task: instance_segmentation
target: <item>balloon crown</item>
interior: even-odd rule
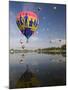
[[[20,30],[25,30],[25,28],[31,28],[32,31],[36,31],[36,30],[38,27],[39,22],[38,19],[37,15],[33,12],[29,11],[21,11],[23,12],[19,12],[16,18],[16,22]]]

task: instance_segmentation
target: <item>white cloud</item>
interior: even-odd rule
[[[30,39],[30,41],[35,41],[39,40],[39,38],[35,36],[32,36]]]
[[[51,47],[62,47],[60,46],[66,43],[66,40],[64,39],[54,39],[50,40],[53,42],[51,43],[48,42],[50,41],[45,41],[41,40],[36,36],[31,36],[28,41],[28,43],[26,43],[26,39],[27,40],[25,36],[21,36],[23,37],[11,38],[10,39],[10,47],[12,48],[16,48],[14,49],[19,48],[21,49],[20,39],[23,39],[21,40],[25,43],[23,43],[25,47],[25,48],[30,49],[42,48]],[[59,41],[60,40],[62,41]]]
[[[51,40],[51,41],[50,45],[51,44],[50,46],[56,47],[60,47],[65,44],[66,44],[66,40],[64,39],[55,39]]]
[[[52,39],[51,42],[54,43],[65,43],[67,41],[64,39]]]

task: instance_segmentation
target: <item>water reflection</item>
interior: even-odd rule
[[[31,71],[30,70],[27,64],[27,67],[25,71],[21,76],[19,79],[19,80],[16,81],[16,86],[14,87],[18,88],[22,88],[33,87],[40,86],[40,82],[37,78],[35,74],[36,73],[34,73]]]
[[[20,56],[22,56],[20,60],[19,59],[19,63],[22,63],[20,64],[24,63],[24,59],[25,55],[24,53]]]
[[[23,59],[25,56],[24,52],[22,55]]]
[[[67,59],[60,54],[45,54],[39,53],[41,54],[35,53],[17,53],[15,54],[10,54],[10,88],[20,88],[31,87],[46,86],[61,85],[65,85],[66,83],[66,60],[64,59]]]
[[[55,55],[63,55],[61,56],[66,57],[66,53],[61,53],[49,52],[36,52],[39,54],[44,54]]]

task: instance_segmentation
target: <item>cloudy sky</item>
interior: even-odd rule
[[[22,39],[23,44],[26,48],[31,49],[40,48],[51,47],[55,47],[53,46],[57,47],[62,45],[65,44],[66,26],[66,6],[64,5],[52,4],[48,4],[34,3],[22,2],[10,1],[9,4],[9,14],[10,22],[9,20],[10,25],[9,23],[10,31],[10,48],[21,48],[20,40]],[[27,44],[26,41],[26,37],[22,34],[17,26],[16,22],[16,18],[17,14],[21,11],[32,11],[36,13],[38,17],[39,21],[39,26],[36,32],[29,38],[29,42]]]

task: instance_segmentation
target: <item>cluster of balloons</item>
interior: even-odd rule
[[[38,16],[36,15],[37,14],[31,11],[22,11],[20,12],[19,12],[16,18],[16,22],[18,27],[23,35],[27,38],[27,43],[28,41],[28,40],[33,33],[37,30],[39,22],[38,20]]]

